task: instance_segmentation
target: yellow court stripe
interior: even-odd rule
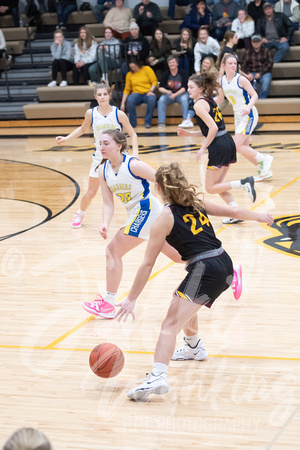
[[[93,320],[95,316],[93,315],[86,319],[82,322],[67,332],[51,343],[47,346],[46,345],[45,349],[50,349],[54,347],[55,345],[59,343],[66,338],[88,323],[92,320]]]

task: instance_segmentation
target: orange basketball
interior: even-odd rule
[[[91,352],[89,358],[89,363],[90,367],[95,374],[100,377],[105,378],[114,377],[120,373],[124,365],[124,356],[122,350],[114,344],[108,343],[104,343],[96,346]]]

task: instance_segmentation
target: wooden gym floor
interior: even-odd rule
[[[70,222],[87,187],[93,144],[91,136],[82,137],[63,147],[56,146],[55,135],[69,133],[75,126],[38,128],[0,128],[1,254],[1,324],[0,331],[1,379],[0,445],[18,428],[28,426],[39,428],[48,436],[56,450],[73,449],[211,449],[298,449],[300,437],[299,267],[300,245],[300,153],[299,123],[278,132],[278,123],[270,131],[253,134],[252,147],[273,155],[273,179],[257,184],[257,201],[253,206],[243,191],[236,190],[234,194],[239,204],[255,211],[270,211],[276,219],[272,229],[253,222],[223,226],[220,218],[211,218],[217,235],[235,262],[243,266],[243,294],[237,302],[230,289],[217,300],[211,310],[202,309],[199,314],[200,335],[210,355],[205,361],[170,362],[169,374],[170,393],[165,396],[152,396],[146,404],[137,404],[128,400],[125,393],[151,370],[156,340],[174,288],[184,275],[184,267],[171,263],[165,256],[159,256],[151,278],[139,300],[136,310],[136,321],[130,320],[125,324],[90,316],[81,308],[81,302],[90,300],[105,289],[105,243],[97,232],[101,221],[101,194],[97,196],[87,213],[81,229],[71,230]],[[190,181],[199,184],[204,182],[206,157],[198,165],[194,162],[200,140],[176,137],[176,126],[170,126],[161,132],[154,126],[150,131],[138,126],[140,157],[155,168],[174,159],[181,163]],[[125,367],[119,376],[107,380],[97,378],[88,366],[89,353],[96,344],[114,342],[125,352]],[[119,292],[118,301],[126,296],[145,249],[145,243],[124,257],[124,273]],[[238,162],[229,171],[227,180],[255,174],[255,168],[239,155]],[[126,218],[120,203],[116,203],[116,213],[110,228],[110,240]],[[178,335],[177,344],[182,345],[182,335]],[[218,202],[218,196],[209,196]]]

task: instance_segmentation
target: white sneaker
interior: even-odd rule
[[[256,198],[256,192],[254,187],[255,181],[254,183],[254,178],[251,176],[240,180],[241,182],[242,187],[249,195],[251,202],[255,202]]]
[[[161,128],[165,128],[165,124],[163,123],[159,123],[158,126],[158,128],[163,129]]]
[[[206,351],[201,339],[200,339],[195,347],[191,347],[187,342],[185,338],[184,339],[185,343],[184,347],[181,348],[176,350],[171,358],[171,360],[204,360],[208,355],[207,351]]]
[[[187,119],[183,121],[181,121],[183,122],[179,124],[178,127],[185,128],[190,128],[194,126],[193,122],[191,120]]]
[[[270,169],[264,176],[261,176],[260,172],[259,170],[258,176],[257,174],[254,178],[255,182],[260,182],[266,179],[270,179],[273,175],[273,174]]]
[[[61,87],[64,87],[68,86],[67,81],[63,80],[63,82],[62,80],[59,86]]]
[[[147,399],[151,394],[163,395],[169,392],[169,387],[167,381],[167,373],[162,373],[158,375],[155,375],[151,372],[148,377],[140,381],[140,385],[132,389],[127,393],[127,397],[133,400],[138,401],[143,401]]]
[[[51,81],[47,86],[49,87],[53,87],[57,86],[57,84],[55,80]]]
[[[258,172],[260,176],[264,177],[270,170],[272,164],[273,158],[273,156],[269,155],[264,155],[264,160],[259,163],[259,168]]]
[[[233,218],[224,218],[222,221],[223,224],[232,224],[244,222],[244,220],[237,219]]]

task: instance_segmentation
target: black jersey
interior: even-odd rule
[[[207,101],[210,107],[209,115],[211,116],[218,127],[218,131],[222,131],[225,130],[225,125],[223,117],[215,101],[211,98],[206,98],[204,97],[200,99],[203,100]],[[201,131],[203,135],[203,136],[207,137],[209,129],[205,122],[196,114],[196,119]]]
[[[167,242],[177,250],[181,256],[183,261],[187,261],[193,257],[207,251],[214,250],[221,247],[221,241],[216,238],[213,228],[204,209],[198,210],[193,210],[193,208],[188,208],[175,204],[169,205],[174,218],[174,225],[170,233],[166,238]]]

